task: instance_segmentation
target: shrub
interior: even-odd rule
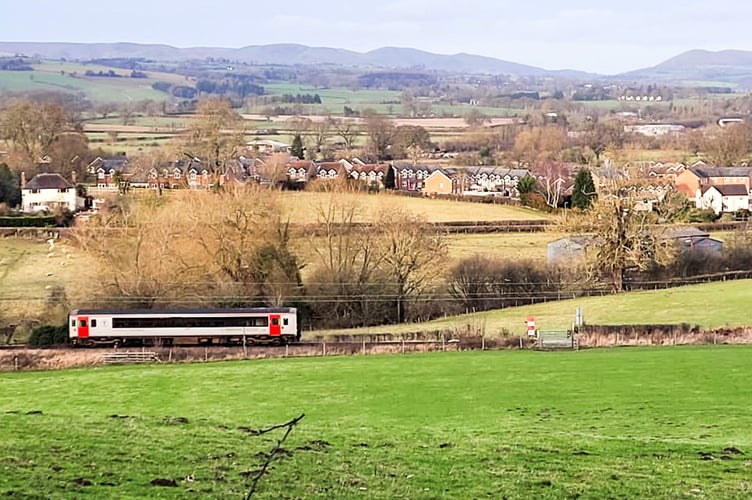
[[[48,325],[44,325],[33,329],[30,337],[28,343],[31,346],[45,346],[65,344],[69,343],[69,336],[67,323],[59,326]]]

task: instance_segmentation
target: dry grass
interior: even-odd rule
[[[370,195],[359,193],[341,193],[287,192],[282,194],[280,201],[286,209],[287,214],[293,223],[309,224],[318,222],[317,209],[323,206],[327,206],[334,201],[339,205],[356,206],[358,210],[357,222],[375,222],[388,210],[400,209],[424,216],[430,222],[486,221],[527,220],[547,220],[546,215],[536,211],[520,207],[422,198],[405,197],[383,193]]]
[[[458,234],[448,236],[449,250],[452,259],[458,260],[480,254],[502,259],[529,259],[541,262],[545,262],[547,258],[547,244],[563,236],[561,233],[549,232],[538,232],[534,233],[506,233],[462,235]]]

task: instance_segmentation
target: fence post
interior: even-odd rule
[[[205,361],[208,361],[208,347],[205,347]]]
[[[485,349],[485,337],[483,336],[481,336],[482,347],[482,351],[486,350]]]
[[[170,346],[168,357],[168,362],[171,363],[172,361],[173,348],[171,347]]]
[[[325,356],[326,356],[326,341],[322,341],[322,355]]]
[[[15,371],[18,371],[18,357],[16,354],[14,357],[14,367]]]
[[[363,337],[362,344],[362,354],[365,355],[366,353],[366,346],[365,337]]]
[[[289,353],[289,344],[285,344],[285,357],[288,357]]]
[[[443,332],[442,335],[442,351],[446,352],[445,336]]]
[[[401,348],[402,354],[405,354],[405,341],[404,337],[402,337],[401,342]]]
[[[247,358],[247,346],[246,337],[247,336],[243,335],[243,348],[244,358]]]

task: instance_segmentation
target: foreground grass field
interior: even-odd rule
[[[561,353],[517,352],[440,353],[421,355],[274,360],[161,366],[144,366],[0,375],[0,425],[4,431],[0,444],[0,496],[15,498],[241,498],[249,490],[253,477],[284,431],[256,436],[249,430],[267,427],[306,413],[273,461],[268,474],[259,480],[258,498],[604,498],[743,498],[749,494],[752,465],[752,416],[749,412],[752,347],[725,347],[597,350]]]

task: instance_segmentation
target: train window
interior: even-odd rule
[[[90,326],[92,327],[96,327],[97,325],[97,321],[96,319],[92,319],[90,322]]]
[[[287,318],[283,318],[283,324],[284,326],[288,326],[289,322],[289,319]]]
[[[279,325],[279,318],[272,318],[272,325],[276,326]]]
[[[86,320],[79,320],[79,327],[86,327],[87,325],[87,324]]]
[[[73,318],[71,320],[71,327],[75,327],[76,325],[76,320],[77,319]]]

